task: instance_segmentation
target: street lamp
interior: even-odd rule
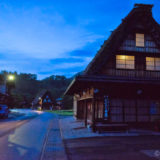
[[[12,87],[13,89],[15,86],[15,75],[11,74],[8,74],[7,76],[6,74],[5,81],[6,93],[8,94],[8,98],[7,102],[8,100],[7,104],[9,107],[13,106],[13,100],[11,94]]]
[[[14,81],[15,80],[15,76],[13,75],[8,75],[8,78],[6,78],[10,81]]]
[[[8,75],[7,76],[5,82],[6,87],[8,95],[9,94],[10,94],[11,89],[15,87],[15,75],[11,74],[10,74]]]
[[[15,87],[15,75],[11,74],[7,75],[5,82],[8,95],[9,93],[10,95],[10,90]]]

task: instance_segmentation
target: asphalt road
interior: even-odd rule
[[[15,110],[13,111],[19,113],[14,115],[12,115],[6,120],[0,120],[0,160],[39,160],[41,155],[41,153],[45,139],[45,137],[50,121],[53,117],[53,115],[49,113],[41,112],[37,112],[30,110]]]

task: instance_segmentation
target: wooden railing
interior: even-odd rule
[[[135,78],[139,78],[146,79],[151,80],[149,79],[154,80],[160,80],[160,71],[147,71],[137,70],[133,70],[117,69],[108,69],[107,71],[107,75],[120,77]]]

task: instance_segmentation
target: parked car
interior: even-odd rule
[[[4,104],[0,104],[0,118],[7,118],[9,113],[9,109],[7,105]]]

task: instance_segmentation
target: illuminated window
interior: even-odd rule
[[[117,55],[116,56],[116,68],[123,69],[134,69],[135,67],[135,57],[133,56]]]
[[[155,70],[160,71],[160,58],[148,57],[146,57],[146,70]]]
[[[144,47],[144,34],[136,33],[136,46],[139,47]]]

